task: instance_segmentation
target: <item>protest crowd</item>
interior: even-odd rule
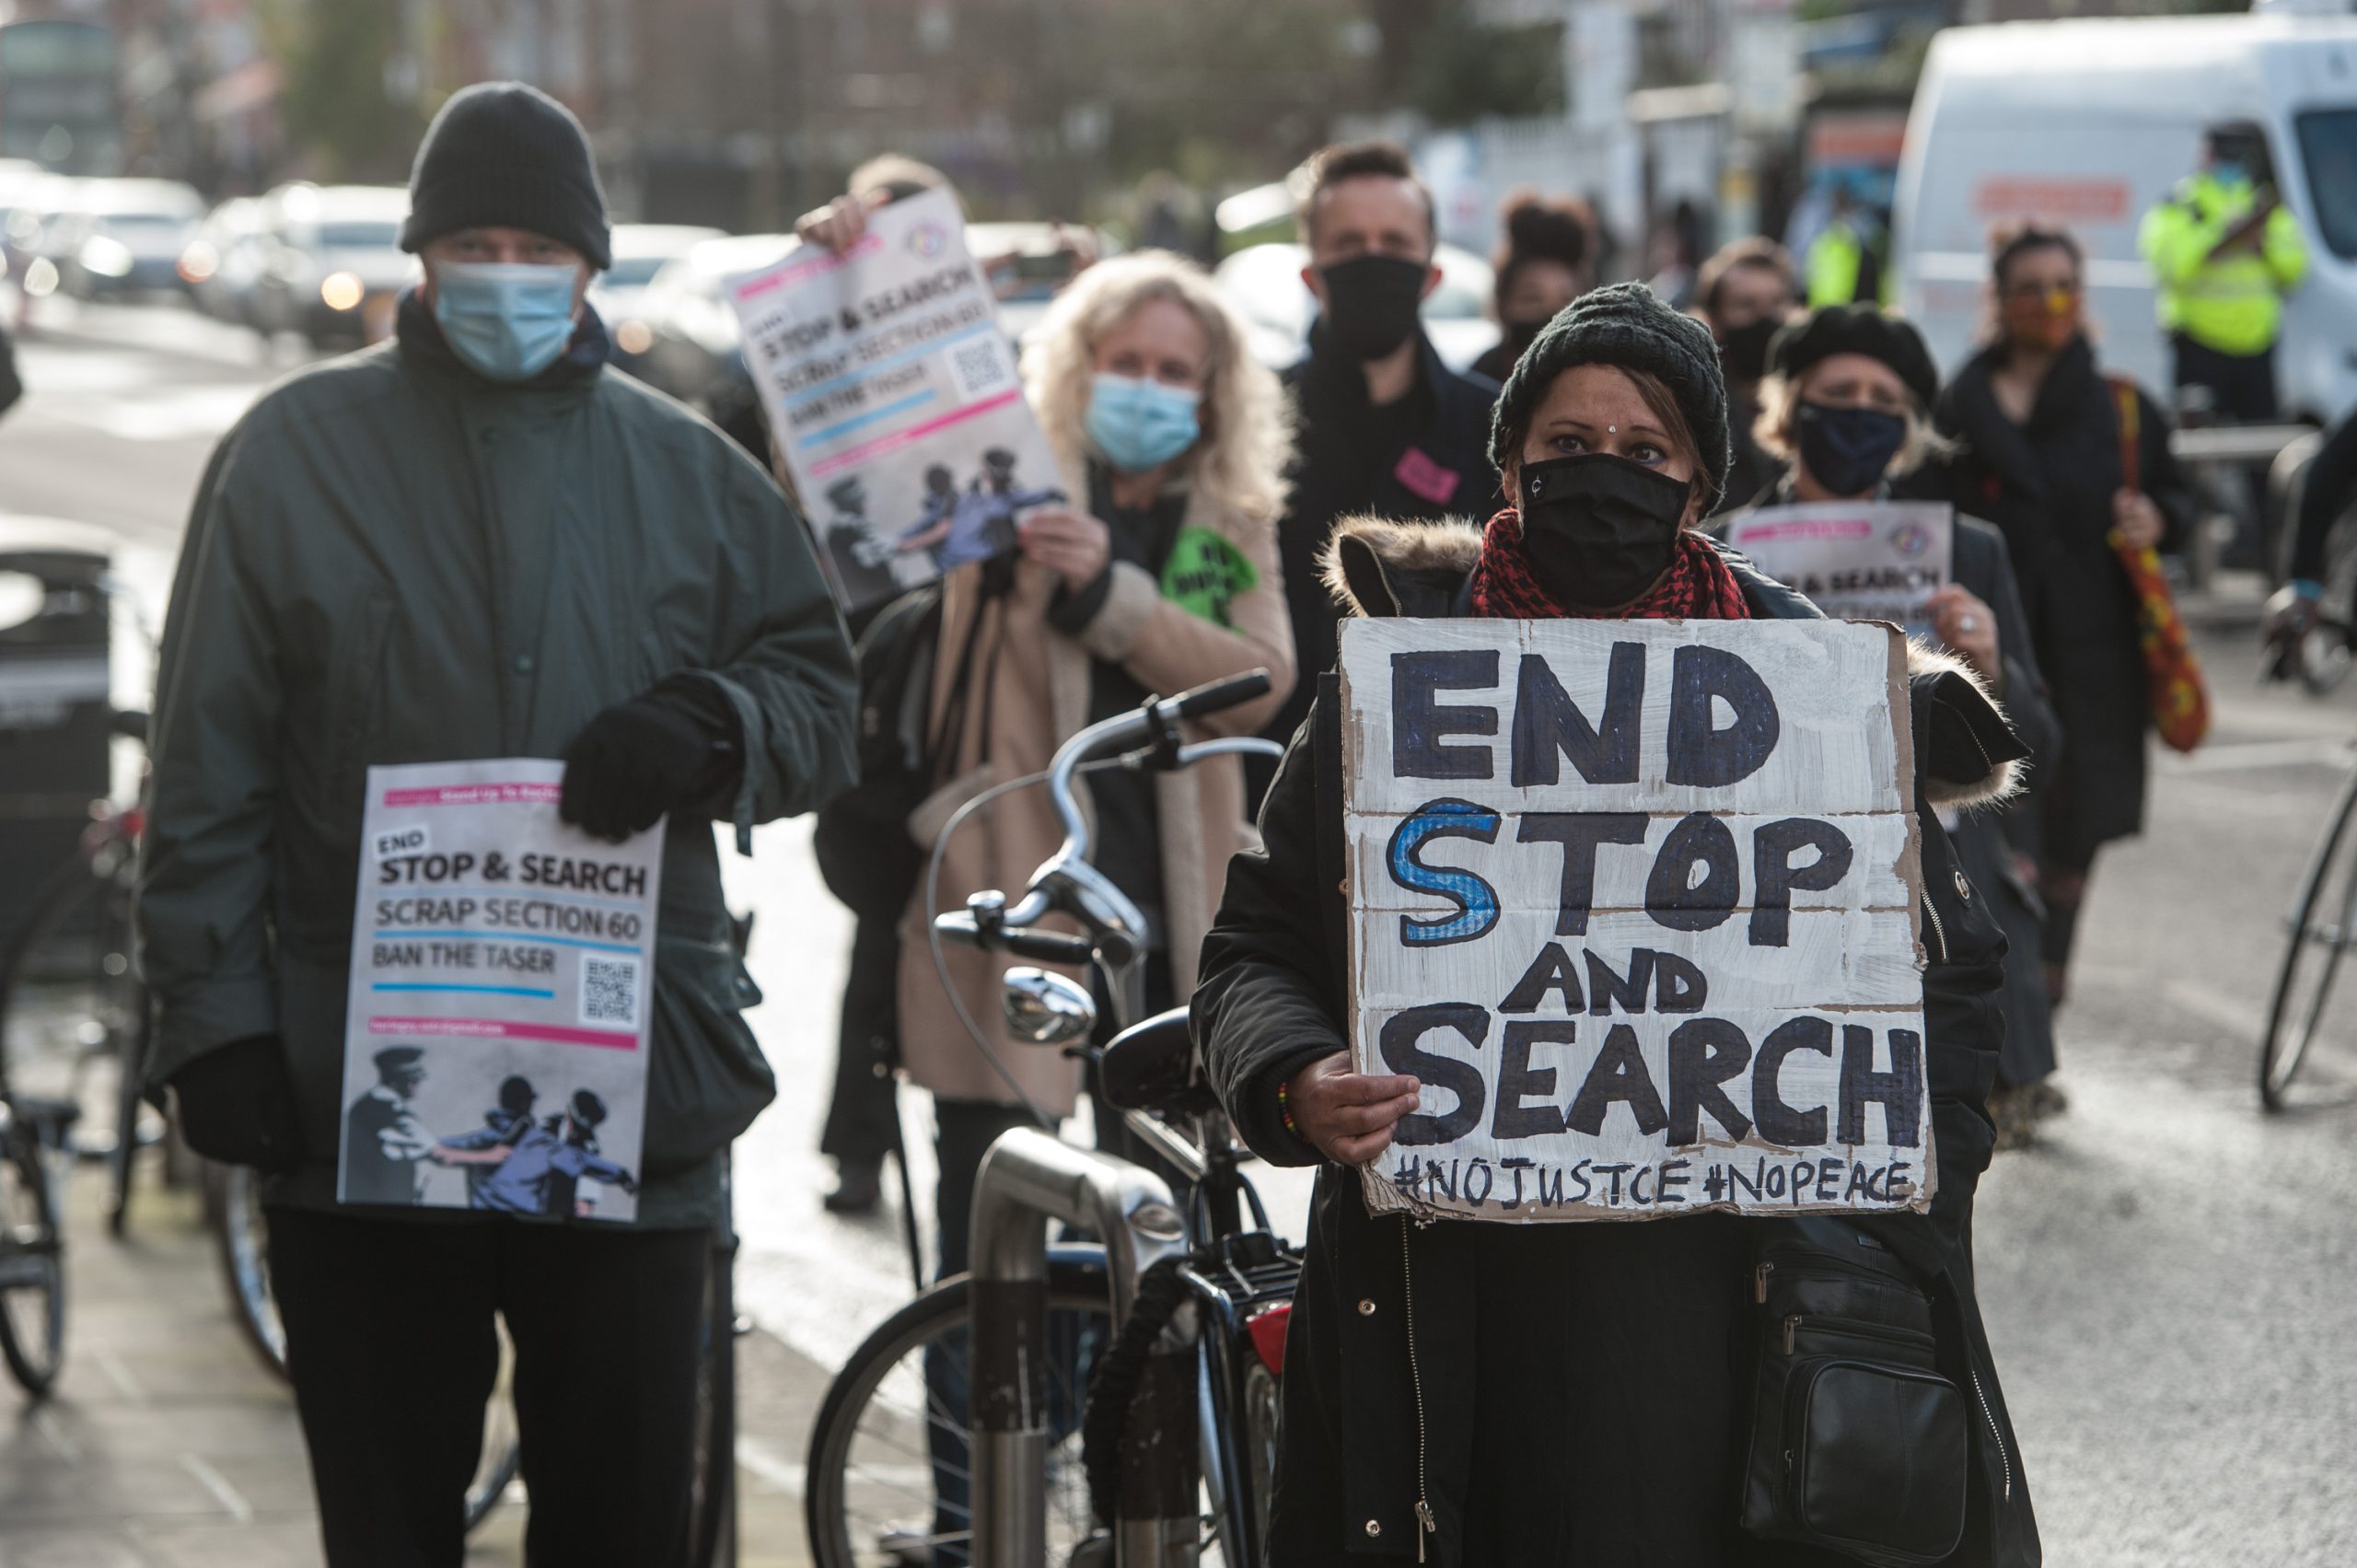
[[[719,285],[744,327],[744,397],[698,412],[625,375],[593,290],[616,256],[590,134],[553,97],[498,80],[450,97],[417,146],[399,244],[420,263],[383,343],[309,367],[266,392],[213,451],[171,578],[135,879],[139,963],[157,1011],[143,1082],[197,1155],[266,1177],[267,1267],[331,1565],[459,1568],[487,1397],[513,1399],[530,1563],[688,1564],[705,1499],[713,1239],[729,1229],[731,1147],[782,1089],[744,1014],[759,1001],[722,873],[763,823],[809,814],[816,868],[853,921],[843,990],[769,1002],[838,1023],[823,1135],[832,1214],[900,1220],[923,1291],[1000,1266],[991,1183],[1041,1132],[1144,1171],[1213,1225],[1184,1154],[1123,1115],[1142,1106],[1316,1181],[1273,1330],[1260,1540],[1227,1564],[2037,1565],[2040,1530],[1973,1268],[1976,1187],[2068,1111],[2073,963],[2102,851],[2144,831],[2154,738],[2197,672],[2150,633],[2202,506],[2170,443],[2184,401],[2107,369],[2082,237],[2042,217],[1986,225],[1982,331],[1952,377],[1884,285],[1887,219],[1840,195],[1803,255],[1764,233],[1710,246],[1675,221],[1625,247],[1581,194],[1519,189],[1498,206],[1484,353],[1445,356],[1421,310],[1443,284],[1441,205],[1408,148],[1380,138],[1322,146],[1289,180],[1308,318],[1297,361],[1272,366],[1169,210],[1161,244],[1112,254],[1075,230],[1052,296],[1018,340],[1000,328],[956,180],[899,151],[864,163],[776,259]],[[2255,127],[2227,122],[2142,231],[2179,384],[2241,420],[2271,420],[2282,303],[2309,264]],[[858,1562],[995,1564],[978,1521],[989,1406],[981,1282],[971,1320],[908,1365],[936,1420],[904,1461],[906,1527]],[[2326,444],[2267,633],[2284,646],[2317,632],[2331,495],[2357,488],[2357,420]],[[1040,1342],[1038,1430],[1081,1444],[1077,1387],[1118,1365],[1119,1322],[1085,1352]],[[1078,768],[1079,820],[1040,779],[1082,732],[1137,717],[1144,738]],[[1059,866],[1042,937],[986,940]],[[1016,1044],[1019,996],[1081,1023]],[[1104,1497],[1073,1563],[1117,1562]],[[1242,694],[1177,718],[1160,701],[1207,687]]]

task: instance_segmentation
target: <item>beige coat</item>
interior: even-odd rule
[[[1052,575],[1024,563],[1012,594],[981,609],[1004,627],[992,700],[974,691],[954,780],[911,815],[911,834],[928,848],[957,807],[995,784],[1045,769],[1057,745],[1086,723],[1091,657],[1118,662],[1146,689],[1166,694],[1261,667],[1274,681],[1268,696],[1210,718],[1202,735],[1252,734],[1274,714],[1294,682],[1294,650],[1272,524],[1224,517],[1200,493],[1190,496],[1183,526],[1204,525],[1231,540],[1254,565],[1259,580],[1230,603],[1231,630],[1164,599],[1154,577],[1135,565],[1117,563],[1104,608],[1077,638],[1055,631],[1046,620],[1056,585]],[[1155,779],[1172,981],[1180,999],[1193,990],[1200,946],[1217,904],[1228,861],[1248,835],[1239,761],[1221,758]],[[898,997],[902,1061],[914,1082],[945,1098],[1015,1103],[1015,1098],[958,1019],[935,968],[922,876],[903,923]],[[997,888],[1014,900],[1063,837],[1044,787],[1015,791],[971,814],[948,843],[939,881],[939,910],[960,910],[970,892]],[[943,952],[968,1012],[1029,1098],[1057,1115],[1072,1111],[1080,1082],[1078,1065],[1055,1051],[1009,1040],[1000,1018],[999,980],[1014,960],[952,946]],[[938,721],[960,673],[950,667],[976,612],[979,565],[952,573],[946,588],[932,710]],[[983,624],[971,679],[990,664],[983,654],[1003,628]],[[988,763],[980,717],[989,713]]]

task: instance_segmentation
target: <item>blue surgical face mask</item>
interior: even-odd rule
[[[1095,377],[1084,425],[1093,443],[1117,469],[1133,473],[1155,468],[1187,452],[1200,437],[1199,393],[1150,379],[1099,373]]]
[[[539,375],[564,353],[575,332],[575,293],[579,274],[575,266],[452,261],[438,263],[434,270],[435,316],[451,350],[467,365],[489,379],[520,383]]]

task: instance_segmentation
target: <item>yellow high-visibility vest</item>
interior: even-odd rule
[[[2265,353],[2280,336],[2283,296],[2303,281],[2308,262],[2305,238],[2291,210],[2279,204],[2268,218],[2258,248],[2212,259],[2210,254],[2222,238],[2252,212],[2257,192],[2248,180],[2227,184],[2205,171],[2184,181],[2171,198],[2148,212],[2140,228],[2139,248],[2153,271],[2157,295],[2156,315],[2162,327],[2222,354],[2247,356]]]
[[[1829,223],[1808,246],[1805,261],[1807,304],[1812,309],[1854,302],[1864,259],[1864,247],[1853,225],[1845,218]]]

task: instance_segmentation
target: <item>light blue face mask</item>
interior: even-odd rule
[[[1200,435],[1199,393],[1150,379],[1099,373],[1095,376],[1084,425],[1093,443],[1116,468],[1132,473],[1153,469],[1178,458],[1195,444]]]
[[[529,381],[563,354],[575,332],[575,292],[579,273],[574,266],[453,261],[439,263],[434,270],[435,316],[451,350],[470,366],[489,379],[505,382]]]

